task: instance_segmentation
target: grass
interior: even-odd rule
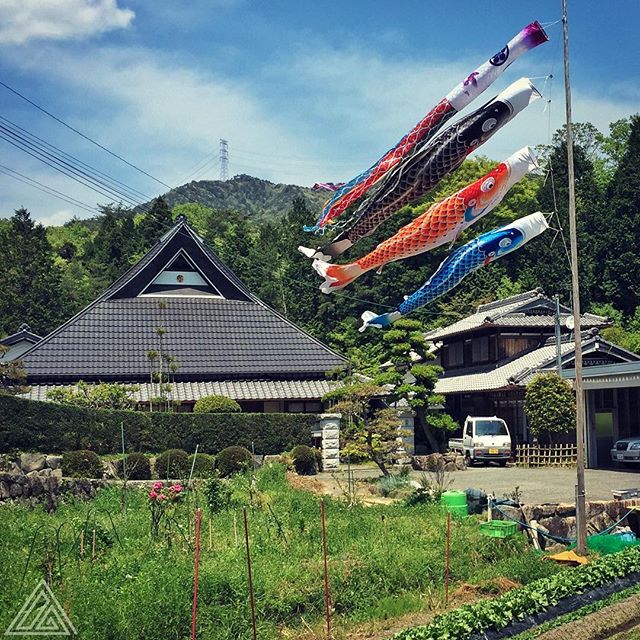
[[[6,629],[35,584],[49,573],[53,575],[54,590],[84,640],[179,640],[189,637],[193,580],[193,554],[189,518],[197,504],[203,507],[203,546],[200,574],[198,637],[236,640],[251,637],[246,570],[240,505],[254,503],[248,508],[259,638],[294,637],[310,626],[321,630],[324,613],[319,496],[289,486],[282,466],[274,465],[261,469],[253,486],[246,476],[230,480],[235,507],[212,516],[206,511],[203,492],[195,492],[177,510],[169,547],[165,535],[154,541],[150,536],[150,513],[144,491],[129,492],[126,513],[120,513],[121,493],[116,487],[102,490],[92,503],[67,502],[52,515],[20,503],[0,506],[3,534],[0,539],[0,630]],[[437,505],[348,506],[342,501],[326,498],[330,585],[335,627],[394,617],[441,604],[444,590],[444,516]],[[452,521],[451,590],[464,583],[478,584],[501,576],[524,584],[558,570],[554,563],[542,562],[521,537],[498,541],[479,535],[478,520]],[[91,537],[96,528],[96,558],[91,560]],[[80,558],[80,533],[85,529],[85,555]],[[212,528],[212,550],[209,546],[209,521]],[[60,527],[60,546],[56,542],[55,530]]]

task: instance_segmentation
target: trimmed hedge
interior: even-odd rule
[[[148,457],[142,453],[136,452],[126,454],[125,460],[127,479],[132,480],[147,480],[151,478],[151,470],[150,461]],[[123,463],[123,459],[117,459],[114,464],[118,478],[124,478]]]
[[[155,461],[155,473],[159,479],[187,479],[190,469],[188,452],[181,449],[169,449],[157,457]]]
[[[63,453],[61,466],[63,475],[67,477],[100,479],[103,475],[103,466],[100,458],[95,452],[88,450],[76,450]]]
[[[216,467],[222,478],[226,478],[238,473],[242,473],[252,468],[253,462],[253,457],[251,452],[246,448],[239,446],[231,446],[222,450],[216,457]]]
[[[202,414],[99,410],[47,402],[33,401],[0,394],[0,454],[18,450],[28,450],[53,453],[71,450],[88,449],[101,454],[121,452],[121,424],[124,424],[127,449],[131,451],[159,452],[173,448],[181,448],[192,452],[199,443],[199,452],[215,455],[227,446],[241,446],[250,449],[253,441],[256,453],[273,455],[290,450],[298,444],[308,444],[311,439],[311,431],[316,422],[316,416],[311,414]]]
[[[217,396],[207,396],[200,399],[196,402],[193,409],[194,413],[241,413],[241,406],[234,400],[225,396]]]

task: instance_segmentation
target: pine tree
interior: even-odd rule
[[[593,238],[598,256],[597,261],[598,280],[601,284],[603,301],[610,302],[627,315],[632,315],[640,302],[640,116],[633,116],[631,120],[627,145],[607,192],[607,205],[598,221],[597,230]]]
[[[35,224],[26,208],[17,209],[8,224],[0,227],[0,246],[2,246],[0,269],[0,332],[12,333],[23,323],[28,323],[34,332],[45,335],[63,321],[66,315],[66,301],[62,294],[60,269],[55,265],[52,248],[47,239],[45,228],[40,224]]]
[[[142,244],[145,248],[149,248],[155,244],[167,230],[169,230],[173,224],[171,212],[164,198],[160,195],[154,202],[151,209],[145,216],[140,224],[140,232]]]

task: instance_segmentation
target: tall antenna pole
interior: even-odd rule
[[[228,150],[228,141],[224,139],[220,139],[219,155],[220,167],[220,180],[225,182],[228,178],[228,165],[229,161]]]
[[[577,249],[577,235],[575,201],[575,183],[573,149],[573,142],[569,64],[569,48],[567,14],[567,0],[562,0],[562,14],[564,49],[564,70],[566,114],[566,135],[568,170],[570,243],[573,310],[574,326],[576,414],[577,456],[576,513],[577,543],[576,551],[580,555],[586,555],[586,530],[584,460],[584,399],[582,373],[582,354],[579,279]]]

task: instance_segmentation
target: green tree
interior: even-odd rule
[[[344,380],[342,385],[325,395],[324,400],[336,402],[332,410],[343,415],[341,431],[341,448],[343,455],[367,456],[374,461],[384,476],[390,475],[388,467],[396,458],[400,447],[399,439],[407,433],[401,428],[402,424],[395,409],[388,407],[379,407],[379,401],[386,393],[384,388],[371,382],[363,382],[351,377]]]
[[[90,384],[80,381],[74,387],[58,388],[48,392],[47,400],[61,404],[67,404],[102,409],[123,410],[135,408],[136,402],[131,396],[139,389],[134,385],[124,385],[116,383],[108,383]]]
[[[610,183],[607,195],[606,215],[601,215],[593,240],[598,250],[597,274],[601,289],[601,300],[610,302],[627,316],[633,314],[640,301],[640,116],[636,115],[630,119],[630,128],[627,146]]]
[[[4,354],[10,350],[6,345],[0,345],[0,394],[4,394],[15,395],[27,393],[29,388],[26,384],[26,372],[22,360],[16,359],[7,361],[3,360]]]
[[[166,202],[162,196],[155,199],[151,208],[145,215],[140,224],[139,228],[142,244],[144,248],[148,248],[154,245],[166,231],[170,229],[173,224],[173,220],[171,212]]]
[[[62,294],[60,270],[55,263],[51,247],[47,239],[45,227],[35,223],[26,209],[22,208],[15,211],[8,224],[0,226],[0,245],[2,249],[0,261],[0,332],[10,333],[23,323],[27,322],[35,333],[45,335],[64,320],[67,313],[67,302]]]
[[[574,392],[570,384],[555,372],[539,374],[527,385],[525,396],[525,412],[531,434],[536,438],[547,436],[552,443],[556,434],[568,432],[575,428],[576,409]]]

